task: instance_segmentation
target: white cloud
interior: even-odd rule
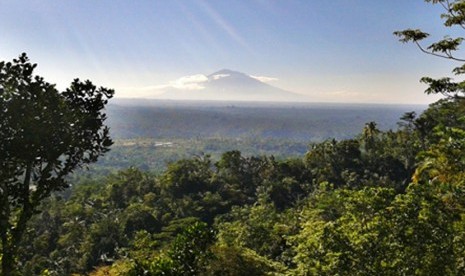
[[[278,78],[269,77],[263,76],[256,76],[250,75],[250,77],[258,80],[264,83],[266,83],[279,80]]]
[[[173,88],[183,90],[201,90],[205,88],[202,84],[208,81],[208,79],[205,75],[201,74],[185,76],[173,81],[171,81],[167,84],[157,85],[144,86],[140,87],[118,87],[118,94],[124,96],[133,95],[131,94],[135,92],[141,95],[154,95],[158,94],[163,93],[165,89]]]
[[[230,74],[218,74],[214,75],[211,77],[215,80],[216,80],[226,77],[230,76]]]
[[[154,95],[159,94],[164,92],[164,90],[172,88],[182,90],[188,90],[193,91],[206,89],[205,88],[204,84],[208,81],[208,77],[203,74],[195,74],[181,77],[177,79],[166,84],[157,85],[153,85],[138,87],[119,87],[119,95],[131,95],[135,92],[141,95]],[[265,83],[279,80],[276,78],[268,77],[264,76],[249,76],[251,77]],[[212,76],[212,79],[216,80],[230,76],[230,74],[217,74]]]
[[[208,81],[208,79],[205,75],[201,74],[195,74],[197,75],[185,76],[180,78],[170,83],[168,86],[171,87],[178,89],[189,90],[201,90],[205,88],[202,84],[203,83],[207,81]]]

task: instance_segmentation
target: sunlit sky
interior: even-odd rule
[[[428,103],[437,99],[423,94],[425,86],[418,81],[423,76],[439,77],[449,75],[454,63],[420,53],[414,46],[400,43],[392,33],[409,27],[422,29],[432,34],[432,40],[441,38],[450,31],[442,26],[439,16],[442,10],[421,0],[316,0],[293,1],[235,0],[226,1],[182,0],[159,1],[145,0],[132,1],[104,0],[53,0],[0,0],[0,60],[10,60],[24,52],[38,65],[37,73],[64,89],[74,78],[89,79],[96,84],[116,89],[116,97],[144,97],[161,87],[174,83],[183,77],[201,74],[207,75],[224,68],[235,70],[252,75],[274,79],[270,84],[286,90],[306,95],[317,102],[407,103]]]

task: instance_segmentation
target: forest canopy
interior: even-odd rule
[[[238,150],[226,151],[217,160],[206,154],[171,162],[161,173],[150,173],[131,167],[106,176],[82,180],[70,189],[52,193],[57,188],[49,189],[37,206],[40,211],[31,216],[23,236],[16,245],[18,263],[15,273],[25,275],[318,275],[465,275],[465,82],[444,78],[423,78],[429,86],[425,92],[443,94],[444,98],[432,104],[423,113],[407,112],[399,120],[398,129],[382,131],[375,122],[367,122],[356,137],[341,140],[331,139],[311,145],[306,154],[297,158],[278,159],[273,156],[246,156]],[[36,157],[48,152],[44,145],[25,152],[11,151],[14,155],[2,156],[2,196],[11,183],[30,183],[22,175],[38,163],[40,171],[45,168]],[[446,38],[425,47],[420,43],[429,36],[421,30],[396,31],[402,42],[414,42],[423,52],[464,63],[456,54],[463,38]],[[465,5],[463,1],[431,0],[425,1],[445,8],[444,26],[465,28]],[[95,155],[83,154],[89,162],[105,151],[108,141],[96,139],[100,143]],[[4,261],[10,240],[2,237],[2,257]],[[31,162],[12,167],[9,160],[24,160]],[[32,202],[19,199],[13,203],[19,208]],[[462,65],[452,70],[459,75],[465,72]],[[77,81],[72,87],[93,88]],[[61,169],[67,168],[65,163],[53,163]],[[14,132],[15,128],[6,129],[2,135]],[[61,95],[72,97],[74,89]],[[54,87],[43,84],[48,90]],[[39,186],[32,194],[41,190]]]

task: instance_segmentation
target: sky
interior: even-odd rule
[[[0,60],[11,60],[23,52],[27,53],[31,61],[38,64],[36,73],[63,90],[75,78],[90,79],[94,84],[116,89],[116,97],[150,97],[163,87],[182,84],[183,80],[213,73],[225,68],[242,72],[258,77],[274,86],[307,96],[314,102],[338,102],[422,104],[434,102],[438,97],[424,95],[425,85],[418,81],[423,76],[440,77],[449,75],[455,63],[423,54],[412,45],[400,43],[392,32],[409,28],[419,28],[431,34],[431,43],[454,31],[443,27],[440,17],[441,9],[421,0],[307,0],[300,1],[230,0],[140,0],[136,1],[96,0],[0,0]]]

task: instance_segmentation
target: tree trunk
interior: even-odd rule
[[[23,234],[26,227],[27,222],[33,214],[33,207],[30,200],[30,183],[32,172],[32,163],[29,163],[26,169],[25,176],[22,188],[21,195],[23,201],[22,208],[20,213],[18,222],[13,226],[8,224],[8,229],[2,229],[2,254],[1,263],[2,271],[1,276],[10,276],[14,274],[15,270],[15,256],[17,252],[17,247],[21,240]],[[10,218],[6,217],[7,223]],[[6,204],[10,204],[7,201]]]
[[[2,271],[1,275],[5,276],[9,276],[12,275],[13,271],[14,264],[13,261],[13,254],[12,254],[10,246],[8,245],[8,241],[4,240],[2,240],[2,248],[3,250],[2,255],[3,253],[2,257],[1,262],[2,260]],[[5,241],[6,243],[6,244],[4,243]]]
[[[14,258],[12,252],[12,246],[11,239],[7,238],[11,235],[11,226],[8,221],[9,215],[8,209],[3,211],[5,212],[2,218],[2,229],[0,229],[1,241],[1,250],[2,255],[0,259],[1,263],[1,270],[0,275],[8,276],[12,275],[14,264]],[[4,202],[7,204],[9,202]]]

